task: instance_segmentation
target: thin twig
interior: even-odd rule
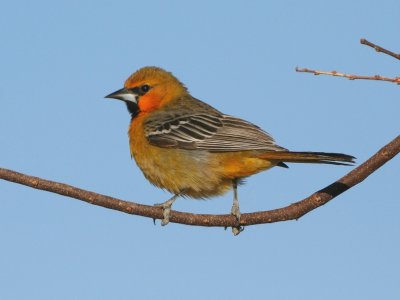
[[[311,73],[315,75],[328,75],[347,78],[351,80],[361,79],[362,80],[370,80],[381,81],[392,82],[400,85],[400,77],[387,77],[379,75],[368,76],[362,75],[356,75],[343,73],[335,71],[322,71],[305,68],[300,68],[296,67],[296,72],[300,72]],[[361,38],[360,43],[374,48],[377,52],[381,52],[398,59],[400,59],[400,54],[397,54],[382,47],[366,40]]]
[[[361,40],[360,38],[360,43],[371,47],[375,49],[376,52],[381,52],[393,57],[399,60],[400,60],[400,54],[395,53],[382,47],[371,42],[363,38]]]
[[[337,181],[306,198],[289,206],[273,210],[250,213],[245,213],[241,215],[240,225],[244,226],[298,219],[307,213],[325,204],[343,192],[361,182],[380,167],[395,156],[400,152],[400,136],[397,136],[394,140],[382,148],[370,158],[362,164]],[[9,181],[32,187],[36,189],[44,190],[84,201],[92,204],[127,213],[157,219],[163,219],[163,214],[161,208],[126,201],[92,192],[61,183],[47,180],[27,175],[10,170],[0,168],[0,178]],[[179,223],[188,225],[205,226],[236,227],[237,225],[235,216],[229,215],[218,215],[194,214],[175,211],[171,211],[170,222]]]
[[[385,81],[392,82],[398,84],[400,84],[400,77],[391,78],[378,75],[371,76],[357,75],[342,73],[335,71],[322,71],[305,68],[300,68],[296,67],[296,72],[301,72],[312,73],[315,75],[328,75],[347,78],[350,80],[354,80],[359,79],[368,80]]]

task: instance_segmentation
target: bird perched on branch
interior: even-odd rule
[[[354,157],[338,153],[310,152],[293,152],[277,145],[270,135],[257,126],[247,121],[222,113],[211,106],[191,96],[187,89],[173,74],[157,67],[143,67],[131,75],[126,81],[123,88],[105,97],[124,101],[132,118],[129,128],[129,137],[131,154],[147,179],[153,184],[174,194],[172,198],[158,205],[163,209],[162,225],[166,225],[169,221],[171,206],[178,196],[188,196],[194,198],[206,198],[223,194],[232,189],[234,193],[231,214],[236,217],[238,226],[233,228],[234,235],[240,233],[240,211],[236,188],[242,179],[275,166],[287,167],[286,163],[318,163],[340,165],[352,164]]]

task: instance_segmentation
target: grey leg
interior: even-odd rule
[[[235,216],[239,223],[240,221],[240,211],[238,198],[237,191],[237,181],[235,178],[232,183],[234,195],[232,208],[231,210],[231,214]]]
[[[241,217],[240,211],[238,198],[237,191],[237,179],[234,179],[232,182],[234,195],[232,208],[231,210],[231,214],[236,217],[236,218],[239,224],[240,221],[240,215]],[[236,227],[232,227],[232,232],[235,236],[237,235],[244,230],[244,227],[238,226]]]
[[[154,204],[154,206],[158,206],[162,208],[163,210],[163,220],[161,221],[161,225],[164,226],[168,224],[169,222],[170,213],[172,205],[175,201],[178,196],[179,198],[179,195],[177,194],[173,196],[173,197],[166,201],[162,203],[156,204]]]

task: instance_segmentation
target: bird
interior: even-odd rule
[[[131,155],[147,180],[154,185],[174,194],[168,201],[154,205],[162,207],[163,213],[162,225],[169,224],[171,206],[179,196],[197,199],[205,199],[224,194],[233,189],[233,200],[231,213],[236,219],[238,226],[232,227],[232,231],[237,236],[243,229],[240,225],[240,211],[237,190],[247,177],[276,166],[288,168],[287,163],[308,163],[342,165],[353,165],[355,157],[346,154],[302,151],[291,151],[277,144],[271,135],[253,123],[221,112],[210,105],[192,96],[184,84],[170,72],[156,66],[147,66],[139,69],[127,78],[122,88],[104,97],[121,100],[126,103],[131,119],[128,131],[130,151]]]

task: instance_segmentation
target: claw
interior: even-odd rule
[[[174,195],[172,198],[162,203],[156,204],[154,204],[154,206],[161,207],[163,210],[163,218],[161,222],[161,225],[164,226],[168,224],[169,222],[170,217],[170,213],[172,205],[176,199],[179,195]]]
[[[244,232],[245,227],[243,226],[240,226],[236,227],[232,227],[232,232],[234,236],[236,236],[242,232],[243,230]]]

